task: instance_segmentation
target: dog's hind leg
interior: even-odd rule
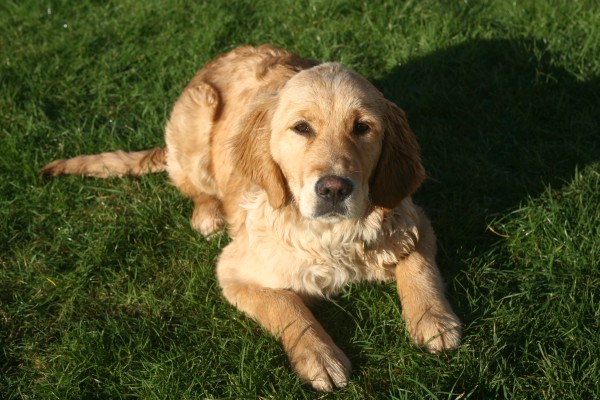
[[[207,237],[220,230],[224,224],[221,203],[217,196],[217,189],[211,166],[211,138],[213,125],[220,106],[220,99],[216,89],[206,82],[195,82],[195,84],[187,87],[174,106],[168,123],[166,127],[165,139],[167,144],[167,170],[173,184],[186,196],[192,199],[194,203],[194,208],[191,223],[195,230]]]

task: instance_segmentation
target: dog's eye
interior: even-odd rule
[[[354,134],[359,135],[359,136],[364,135],[370,131],[370,127],[367,123],[359,121],[356,121],[353,128]]]
[[[305,122],[300,122],[295,125],[294,125],[292,129],[297,133],[304,136],[312,134],[312,128]]]

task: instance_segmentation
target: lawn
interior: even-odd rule
[[[255,398],[426,399],[592,399],[600,393],[600,9],[595,1],[357,1],[90,1],[4,1],[0,5],[0,399],[251,399]],[[429,178],[415,197],[431,217],[439,240],[439,260],[449,297],[464,325],[464,342],[456,351],[432,356],[412,346],[402,322],[394,284],[354,285],[333,301],[317,305],[314,312],[355,366],[348,387],[331,394],[315,393],[294,375],[278,342],[224,301],[213,273],[216,258],[228,239],[223,235],[208,243],[189,224],[192,207],[160,174],[136,178],[99,180],[77,177],[43,179],[37,170],[52,159],[116,149],[139,150],[163,144],[163,128],[173,102],[194,72],[214,56],[242,44],[271,43],[315,59],[339,61],[361,73],[404,109],[420,142]]]

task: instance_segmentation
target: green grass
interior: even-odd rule
[[[0,399],[228,398],[487,399],[592,399],[600,393],[600,31],[600,8],[592,1],[235,1],[193,2],[175,1],[6,1],[0,6]],[[315,313],[355,365],[348,388],[326,395],[313,392],[296,378],[277,342],[223,301],[212,270],[226,237],[207,243],[188,226],[192,205],[168,185],[165,175],[104,180],[70,177],[47,181],[36,174],[43,164],[56,158],[115,149],[142,149],[163,144],[162,130],[173,101],[197,68],[214,56],[242,44],[273,43],[309,57],[342,62],[363,74],[405,109],[421,144],[430,178],[416,197],[432,218],[439,240],[439,260],[453,305],[464,322],[464,344],[455,351],[435,357],[410,346],[393,285],[354,285],[333,302],[316,306]]]

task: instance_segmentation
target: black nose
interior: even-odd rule
[[[348,179],[333,175],[331,175],[320,178],[315,185],[315,190],[318,196],[324,200],[334,203],[334,204],[342,201],[348,197],[353,191],[353,183]]]

